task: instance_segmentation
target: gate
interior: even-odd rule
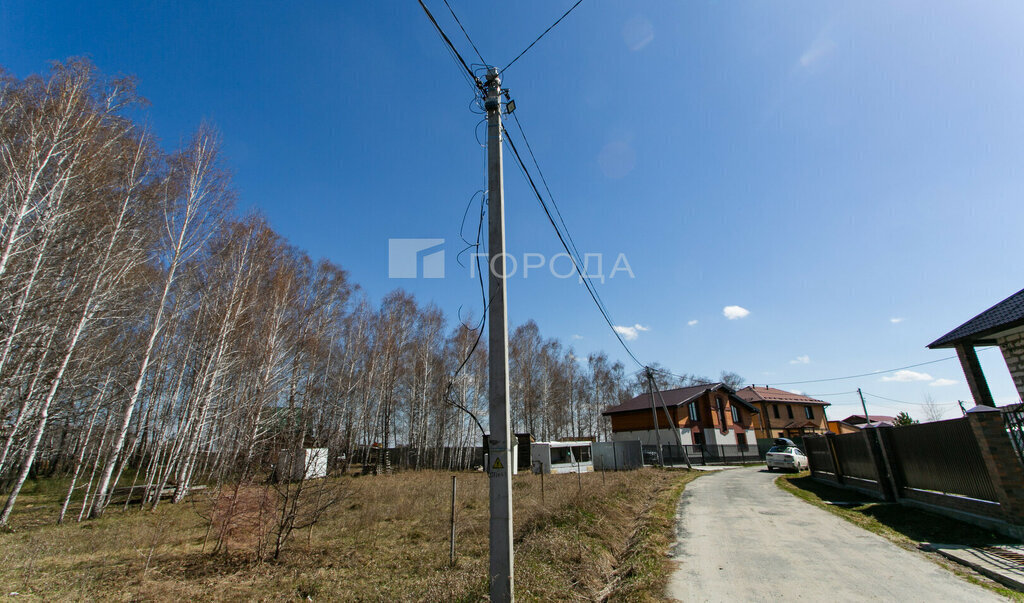
[[[1000,408],[1005,425],[1012,444],[1019,460],[1024,464],[1024,404],[1017,404],[1010,406]]]

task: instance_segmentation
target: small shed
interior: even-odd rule
[[[536,442],[531,444],[532,469],[534,473],[556,474],[563,473],[581,473],[594,471],[591,446],[593,442],[587,441],[552,441],[548,442]]]
[[[280,450],[277,470],[279,479],[286,479],[294,481],[300,481],[306,479],[322,478],[327,476],[328,448],[308,448],[295,451],[289,450]]]

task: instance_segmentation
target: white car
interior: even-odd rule
[[[775,468],[798,471],[809,468],[809,462],[807,456],[797,447],[790,445],[777,445],[770,448],[766,456],[767,469],[772,472]]]

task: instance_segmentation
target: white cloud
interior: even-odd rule
[[[649,328],[638,323],[632,326],[621,326],[617,325],[612,328],[626,340],[631,341],[637,339],[640,332],[645,332],[650,330]]]
[[[738,305],[732,305],[723,307],[723,314],[727,319],[732,320],[744,318],[750,314],[750,311]]]
[[[689,320],[687,323],[688,326],[693,326],[697,324],[698,324],[698,320],[694,319],[695,320]]]
[[[935,387],[942,387],[955,385],[959,382],[951,379],[943,378],[937,378],[928,385]]]
[[[810,359],[809,355],[801,355],[790,361],[790,364],[810,364]]]
[[[889,319],[892,324],[896,324],[900,323],[904,321],[904,317],[894,317]]]
[[[573,334],[572,337],[573,340],[579,340],[583,339],[583,336],[578,334]]]
[[[888,382],[903,382],[926,381],[934,380],[932,376],[928,374],[904,369],[896,371],[889,375],[882,377],[881,381]]]
[[[836,47],[835,42],[829,38],[824,36],[818,36],[799,58],[799,63],[802,68],[810,68],[830,54]]]

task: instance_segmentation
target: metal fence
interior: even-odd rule
[[[1019,460],[1024,463],[1024,404],[1017,404],[1010,406],[1000,408],[1005,425],[1012,444]]]
[[[997,501],[998,497],[976,439],[966,418],[881,430],[897,487],[902,491],[907,488],[968,497],[988,501]]]
[[[815,472],[827,474],[830,479],[835,479],[837,472],[829,443],[825,437],[809,437],[804,440],[804,447],[811,466]]]
[[[839,435],[828,439],[832,441],[833,447],[844,477],[851,477],[877,484],[879,480],[879,473],[876,460],[869,440],[867,431],[863,430],[857,433]]]
[[[640,469],[643,465],[642,445],[640,439],[631,441],[596,442],[591,445],[594,471],[611,470],[609,471]]]
[[[685,445],[681,448],[677,445],[667,445],[662,445],[663,458],[666,465],[684,465],[687,457],[691,464],[703,465],[718,464],[738,464],[761,461],[757,449],[749,446],[729,445]],[[657,463],[657,445],[643,445],[644,463],[649,465]]]
[[[804,438],[813,476],[891,500],[908,499],[950,509],[991,516],[999,516],[998,494],[975,434],[967,418],[899,427],[867,428],[856,433]]]

